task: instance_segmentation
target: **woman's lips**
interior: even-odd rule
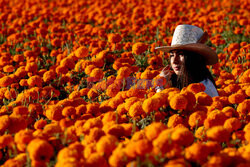
[[[180,70],[180,67],[178,66],[172,68],[177,71],[178,70]]]

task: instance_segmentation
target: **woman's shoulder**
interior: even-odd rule
[[[207,78],[203,80],[199,83],[203,83],[206,88],[204,92],[211,96],[211,97],[218,96],[219,96],[219,95],[216,88],[213,83],[210,79]]]

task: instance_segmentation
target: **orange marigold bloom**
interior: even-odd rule
[[[40,76],[36,75],[35,76],[31,76],[27,81],[27,82],[30,87],[34,87],[35,86],[41,87],[43,82],[42,83],[42,78]]]
[[[207,106],[211,105],[213,101],[211,96],[210,96],[204,92],[200,92],[196,94],[195,95],[196,99],[198,103],[198,104]]]
[[[34,125],[34,128],[37,129],[43,129],[44,127],[47,123],[47,121],[43,119],[39,119],[41,120],[36,121]]]
[[[159,149],[160,152],[164,154],[165,153],[169,151],[170,151],[171,147],[171,134],[173,133],[174,129],[166,129],[162,131],[161,131],[157,138],[153,140],[153,146],[158,149]]]
[[[160,108],[159,100],[156,98],[152,98],[154,97],[150,98],[149,98],[143,101],[142,107],[145,113],[146,112],[148,114],[154,111],[158,110],[159,106]]]
[[[124,149],[120,148],[118,144],[118,148],[117,146],[116,148],[112,153],[112,154],[109,158],[109,163],[110,165],[115,167],[118,166],[116,167],[121,166],[125,166],[128,160],[126,159],[128,158],[123,158],[127,156],[126,155]]]
[[[28,143],[27,150],[29,153],[30,158],[34,161],[46,161],[48,162],[53,155],[54,150],[52,146],[47,141],[42,139],[36,138],[37,139],[33,139],[29,144]]]
[[[243,102],[239,103],[238,107],[237,105],[237,111],[241,116],[245,116],[249,114],[250,110],[250,99],[245,99]]]
[[[238,104],[244,101],[245,97],[243,94],[239,93],[235,93],[233,94],[228,97],[228,101],[232,104]]]
[[[0,86],[2,87],[6,87],[12,84],[13,83],[13,79],[11,77],[7,76],[3,76],[0,80]]]
[[[94,152],[96,153],[91,153],[90,155],[86,160],[86,166],[93,167],[100,167],[98,166],[102,167],[100,166],[104,167],[108,167],[108,164],[106,160],[103,156],[102,154],[98,153]]]
[[[92,71],[92,70],[96,68],[96,66],[92,64],[89,65],[88,64],[84,70],[84,71],[88,76]]]
[[[221,125],[225,124],[224,123],[227,118],[225,114],[219,110],[214,110],[208,114],[206,120],[204,121],[204,125],[206,128],[210,128],[214,126]]]
[[[16,133],[14,139],[15,143],[17,143],[18,150],[21,150],[19,151],[24,152],[26,148],[26,145],[34,138],[33,135],[33,131],[31,130],[27,130],[23,129]]]
[[[97,90],[92,88],[88,91],[87,95],[89,99],[94,99],[99,95]]]
[[[101,112],[99,110],[100,104],[98,103],[90,103],[86,105],[87,111],[86,109],[86,113],[93,114],[91,115],[95,115]]]
[[[194,143],[190,146],[185,149],[185,158],[194,162],[199,162],[197,163],[202,164],[207,161],[208,156],[210,152],[208,151],[210,151],[208,147],[206,146],[207,145],[199,142],[198,143]]]
[[[120,90],[120,86],[114,83],[110,85],[109,85],[106,91],[106,95],[110,96],[111,97],[115,97],[116,95]]]
[[[196,98],[194,94],[190,91],[182,89],[183,90],[179,93],[185,96],[188,101],[187,108],[186,106],[186,111],[191,111],[196,105]]]
[[[27,127],[27,122],[25,117],[20,115],[11,114],[9,117],[10,119],[10,123],[8,129],[10,133],[15,133],[21,130],[22,129],[28,128]]]
[[[29,113],[28,108],[29,107],[23,106],[18,106],[13,108],[13,113],[17,115],[27,115]]]
[[[75,63],[74,60],[68,57],[64,58],[64,59],[60,61],[60,65],[61,67],[65,67],[69,69],[73,69],[75,67]]]
[[[49,70],[51,71],[46,71],[43,75],[43,80],[44,82],[48,82],[53,80],[56,78],[56,74],[55,71]]]
[[[129,109],[129,113],[128,111],[129,116],[133,117],[133,118],[137,116],[139,116],[144,113],[143,112],[142,106],[143,102],[142,101],[138,101],[134,103],[133,103]]]
[[[108,34],[108,41],[111,43],[119,43],[122,39],[122,38],[119,34],[115,33],[110,33],[112,34]]]
[[[0,134],[2,135],[8,127],[10,123],[10,120],[8,115],[2,115],[4,116],[0,116]]]
[[[14,71],[15,69],[16,68],[12,65],[7,65],[3,67],[3,71],[7,73],[10,73]]]
[[[11,134],[3,134],[5,135],[1,135],[0,138],[0,149],[2,149],[6,147],[7,146],[9,146],[13,144],[14,142],[14,140]]]
[[[141,42],[137,42],[139,43],[135,43],[132,47],[132,53],[137,54],[135,55],[139,55],[146,51],[148,48],[149,47],[145,44]]]
[[[97,152],[101,154],[105,153],[103,154],[108,157],[109,157],[114,149],[116,148],[116,144],[118,141],[118,140],[115,136],[111,135],[104,135],[106,136],[102,136],[99,140],[96,145]]]
[[[180,145],[187,146],[192,144],[194,140],[194,137],[191,131],[190,131],[186,128],[179,127],[181,128],[176,128],[173,132],[171,136],[172,141],[173,141]]]
[[[183,124],[184,120],[182,117],[177,114],[173,114],[175,115],[170,116],[167,124],[167,127],[172,128],[176,127],[178,124]]]
[[[27,63],[25,67],[25,70],[28,72],[34,73],[37,72],[38,67],[37,63],[33,62],[29,62],[31,63]]]
[[[57,105],[52,105],[47,107],[49,108],[45,110],[47,111],[45,111],[46,113],[47,118],[51,120],[55,120],[58,121],[63,118],[62,115],[62,110],[63,108],[61,106]]]
[[[62,43],[62,41],[58,38],[53,39],[51,41],[51,45],[55,47],[60,47]]]
[[[231,117],[236,114],[236,110],[232,107],[231,106],[227,106],[223,108],[222,111],[227,117]]]
[[[225,142],[229,140],[230,136],[230,132],[222,126],[214,126],[207,130],[207,136],[208,138],[213,140],[216,141],[221,142]]]
[[[186,89],[187,90],[188,90],[194,93],[194,94],[205,91],[205,87],[204,84],[200,83],[193,83],[189,85],[188,85]]]
[[[91,75],[89,76],[94,78],[93,82],[94,81],[95,82],[101,80],[103,78],[104,74],[102,70],[103,69],[98,68],[94,68],[89,75]]]
[[[6,91],[4,95],[6,99],[11,100],[11,99],[15,99],[18,93],[14,88],[10,88],[12,89]]]
[[[188,101],[184,95],[180,94],[178,94],[174,95],[170,100],[169,103],[171,108],[175,110],[185,110],[187,106],[188,102]]]
[[[228,118],[224,123],[224,128],[225,128],[230,132],[235,131],[241,128],[241,123],[239,119],[237,118],[233,118],[235,117],[231,118]]]
[[[79,58],[84,58],[88,56],[88,48],[84,47],[86,46],[81,46],[76,50],[74,52],[76,57]]]
[[[194,136],[195,134],[195,137],[201,140],[205,139],[206,135],[206,130],[204,126],[200,126],[202,127],[198,127],[197,131],[196,129]]]
[[[145,126],[144,132],[145,130],[145,134],[148,140],[151,141],[152,141],[157,138],[160,133],[167,128],[163,123],[159,122],[154,122],[152,123],[146,127]]]
[[[191,128],[193,128],[197,126],[198,127],[203,125],[204,121],[206,118],[206,113],[203,111],[196,111],[194,112],[189,116],[188,123],[189,124]]]
[[[76,109],[72,106],[67,106],[63,108],[62,111],[62,115],[66,117],[68,117],[72,116],[76,114]]]
[[[124,66],[124,67],[119,68],[119,70],[118,70],[116,79],[122,79],[127,77],[130,76],[131,72],[132,74],[132,70],[128,67]]]

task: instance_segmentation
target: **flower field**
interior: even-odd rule
[[[0,0],[0,154],[0,165],[8,167],[30,166],[35,167],[109,167],[147,167],[194,166],[211,167],[229,166],[245,167],[250,166],[250,57],[249,49],[250,29],[249,17],[250,4],[245,0],[117,0]],[[155,86],[169,82],[159,76],[160,71],[169,64],[169,54],[155,50],[155,46],[170,45],[173,31],[178,24],[189,24],[199,26],[210,35],[206,44],[218,53],[219,63],[208,67],[215,79],[219,95],[213,98],[204,93],[205,87],[198,82],[181,89],[168,87],[156,94]]]

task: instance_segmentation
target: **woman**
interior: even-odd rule
[[[218,96],[218,92],[217,92],[215,83],[211,74],[205,65],[210,65],[214,64],[218,62],[218,57],[215,51],[211,49],[211,48],[204,44],[206,42],[208,35],[206,32],[204,32],[198,27],[190,25],[178,25],[176,28],[172,39],[171,46],[164,46],[154,48],[157,50],[165,51],[170,53],[170,70],[167,66],[162,70],[160,76],[166,77],[170,82],[170,86],[176,87],[180,89],[187,86],[192,83],[203,83],[206,88],[205,92],[212,97]],[[158,87],[157,92],[164,88],[162,87]]]

